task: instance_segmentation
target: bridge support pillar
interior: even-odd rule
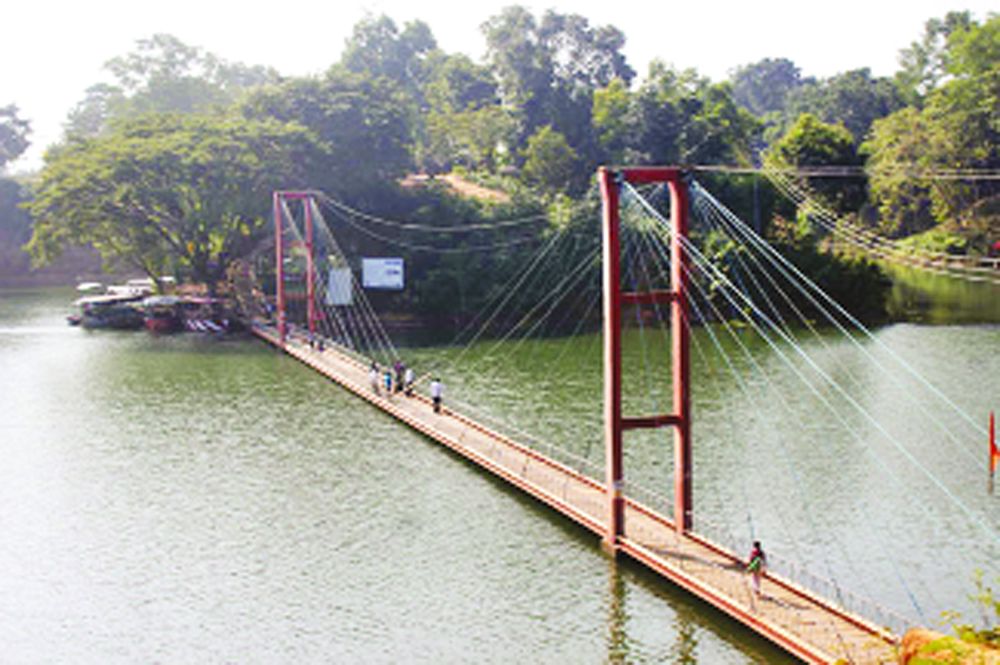
[[[606,551],[615,552],[625,531],[624,506],[623,432],[629,429],[669,426],[674,427],[674,527],[681,534],[692,527],[692,498],[688,289],[688,258],[683,246],[688,234],[688,204],[687,189],[681,170],[674,168],[652,167],[614,170],[602,167],[598,172],[603,204],[604,408],[604,431],[606,459],[605,486],[607,501],[607,528],[602,542]],[[622,418],[622,401],[621,325],[623,304],[669,303],[671,311],[671,340],[673,403],[673,414],[636,418]],[[623,182],[636,183],[667,183],[671,194],[671,290],[640,293],[623,293],[621,285],[619,191]]]
[[[285,219],[285,204],[289,199],[302,201],[305,230],[304,244],[306,251],[306,317],[309,332],[314,334],[318,318],[315,297],[315,277],[313,204],[315,193],[308,191],[275,191],[273,195],[273,211],[275,234],[275,261],[277,330],[281,345],[285,343],[288,330],[287,298],[285,286],[284,273],[285,248],[284,235],[285,224],[296,225],[293,218]]]
[[[287,332],[287,321],[284,276],[284,251],[282,201],[280,192],[273,192],[273,212],[275,236],[275,271],[276,289],[275,300],[278,336],[281,344],[285,343]]]
[[[302,200],[304,210],[305,228],[305,242],[307,255],[306,282],[307,316],[307,325],[310,335],[315,334],[316,324],[315,278],[314,235],[314,228],[312,212],[312,199],[307,197]]]

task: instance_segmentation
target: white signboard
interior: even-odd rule
[[[362,258],[363,287],[370,289],[377,289],[400,290],[404,289],[404,260],[400,258]]]
[[[326,304],[333,306],[344,306],[353,304],[352,291],[352,277],[350,268],[334,268],[329,271],[328,286],[326,297]]]

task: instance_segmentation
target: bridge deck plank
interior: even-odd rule
[[[678,535],[667,518],[628,501],[625,516],[626,529],[624,551],[674,580],[797,656],[812,662],[895,663],[892,635],[769,573],[765,577],[762,598],[754,598],[742,562],[733,554],[695,537]],[[602,485],[447,408],[440,414],[433,413],[429,400],[421,396],[375,394],[370,385],[367,366],[329,345],[323,352],[310,348],[301,338],[289,338],[283,350],[390,414],[535,496],[600,535],[605,523],[606,498]],[[275,346],[281,347],[273,328],[255,324],[254,333]],[[793,646],[796,642],[806,646],[797,652]]]

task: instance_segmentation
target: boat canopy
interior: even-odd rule
[[[184,299],[178,296],[170,295],[157,295],[155,296],[150,296],[143,299],[142,304],[145,307],[168,306],[174,306],[182,302]]]
[[[132,302],[138,300],[140,296],[133,294],[102,294],[104,295],[85,296],[74,301],[73,305],[77,306],[96,305],[108,305],[118,303],[123,303]]]

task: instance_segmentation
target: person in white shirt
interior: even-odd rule
[[[443,387],[439,378],[435,377],[431,382],[429,388],[430,393],[433,403],[435,413],[440,413],[443,390]]]
[[[407,367],[404,374],[403,381],[406,396],[412,396],[413,390],[414,379],[415,379],[413,370],[411,367]]]

